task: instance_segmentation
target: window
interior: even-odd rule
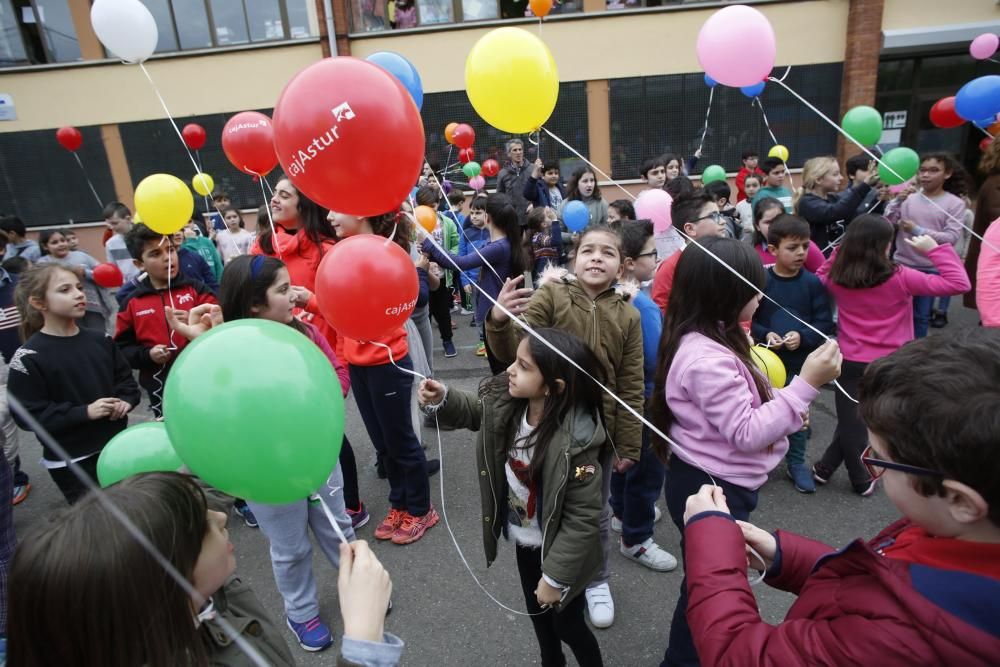
[[[204,0],[173,0],[172,5],[176,28],[181,50],[212,48],[213,42],[207,16],[207,9]],[[158,25],[167,25],[158,19]]]
[[[0,66],[9,66],[24,63],[28,61],[23,42],[19,33],[20,31],[14,8],[9,0],[0,0]]]
[[[352,14],[352,32],[376,32],[393,29],[400,29],[505,18],[521,18],[531,15],[527,0],[351,0]],[[550,15],[578,12],[582,10],[583,0],[554,0],[553,8]]]
[[[77,61],[81,59],[81,52],[69,8],[65,0],[0,0],[0,66],[14,66]]]
[[[216,41],[220,46],[227,45],[243,44],[249,42],[248,25],[242,0],[211,0],[210,5],[214,23]]]

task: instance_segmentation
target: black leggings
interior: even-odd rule
[[[429,311],[431,316],[437,323],[442,341],[450,341],[453,337],[452,323],[450,311],[454,303],[451,289],[446,286],[444,277],[442,277],[440,285],[438,289],[431,292],[429,300]]]
[[[861,457],[868,444],[866,427],[859,414],[859,406],[838,390],[834,393],[838,423],[832,441],[819,462],[831,471],[836,471],[843,462],[845,466],[851,483],[856,486],[864,485],[870,481],[871,476],[866,467],[861,461]],[[842,363],[842,371],[838,381],[844,390],[852,396],[857,397],[859,383],[868,363],[849,361],[845,359]]]
[[[354,452],[348,438],[344,435],[339,456],[339,464],[342,470],[344,482],[344,492],[345,504],[348,509],[355,510],[359,510],[361,505],[359,495],[357,466]]]

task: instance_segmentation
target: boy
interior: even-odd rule
[[[777,217],[769,226],[767,239],[769,252],[775,256],[775,264],[767,269],[765,293],[800,318],[829,336],[834,332],[831,306],[826,290],[816,276],[803,268],[810,242],[810,229],[808,223],[794,216],[784,214]],[[823,343],[823,337],[791,317],[770,301],[761,299],[750,328],[754,339],[769,346],[782,360],[789,380],[800,371],[806,357]],[[788,436],[789,448],[785,458],[788,476],[800,493],[814,493],[815,485],[809,466],[804,462],[808,428]]]
[[[743,183],[747,198],[739,201],[735,208],[736,213],[736,217],[742,228],[742,239],[749,244],[753,243],[752,239],[754,230],[753,211],[751,202],[761,187],[761,176],[754,174],[750,174],[745,178]]]
[[[72,229],[68,229],[64,231],[64,237],[66,238],[70,251],[75,251],[79,249],[79,242],[76,233]]]
[[[149,392],[150,407],[157,419],[162,416],[161,404],[163,387],[171,365],[189,341],[184,336],[177,334],[168,327],[165,308],[172,307],[179,311],[186,311],[205,303],[218,303],[214,295],[202,282],[189,280],[179,272],[180,262],[173,242],[168,237],[158,234],[139,222],[126,236],[125,242],[138,270],[147,274],[122,301],[117,318],[115,339],[132,368],[140,371],[139,384]]]
[[[869,365],[859,386],[860,411],[869,429],[870,446],[863,459],[873,475],[883,480],[886,494],[904,517],[866,544],[859,539],[840,550],[782,530],[772,534],[749,524],[736,524],[728,515],[724,496],[706,485],[687,502],[685,542],[690,597],[687,617],[702,664],[749,667],[766,664],[881,665],[996,665],[1000,647],[1000,477],[996,472],[1000,464],[1000,423],[995,419],[1000,371],[1000,330],[970,328],[956,333],[945,346],[930,339],[915,340]],[[773,626],[762,621],[745,574],[748,544],[763,557],[768,584],[799,595],[783,623]]]
[[[181,244],[178,249],[183,271],[184,265],[183,251],[190,251],[200,257],[209,269],[211,277],[215,280],[209,280],[209,273],[202,280],[211,288],[217,291],[223,268],[223,263],[220,255],[213,242],[201,234],[194,217],[183,229],[181,235]],[[196,212],[195,217],[200,218],[200,214]],[[177,234],[175,234],[175,245],[177,242]]]
[[[431,292],[429,303],[430,314],[437,322],[445,357],[450,358],[457,356],[457,351],[454,345],[451,312],[454,302],[452,288],[458,286],[454,281],[454,267],[440,266],[444,278],[438,288]],[[437,227],[432,233],[436,241],[450,253],[455,255],[458,251],[459,235],[457,227],[453,218],[437,213]],[[416,203],[437,209],[439,190],[428,186],[421,186],[416,193]]]
[[[686,249],[692,241],[713,236],[726,236],[726,225],[717,205],[709,194],[702,190],[698,190],[686,195],[682,195],[674,200],[671,207],[672,225],[684,240]],[[676,252],[662,262],[656,272],[653,283],[652,298],[665,315],[670,293],[676,267],[682,253]]]
[[[485,208],[487,199],[486,195],[480,194],[475,197],[471,203],[469,216],[461,231],[459,242],[459,255],[466,255],[484,247],[490,240],[488,231],[485,227],[486,221],[486,213]],[[467,298],[471,313],[462,314],[474,314],[476,301],[479,297],[472,284],[478,281],[479,269],[473,268],[459,274],[463,291]],[[476,350],[476,355],[482,357],[486,356],[484,335],[481,322],[477,322],[474,316],[469,325],[478,328],[480,332],[480,340]]]
[[[449,205],[449,213],[446,214],[455,221],[460,230],[467,219],[463,212],[465,200],[465,193],[460,189],[456,188],[447,194],[447,198]]]
[[[106,205],[103,211],[103,215],[105,223],[113,234],[105,243],[107,262],[116,264],[121,272],[125,283],[137,277],[139,273],[125,243],[125,236],[132,228],[133,223],[131,211],[122,202],[114,201]]]
[[[732,190],[727,181],[714,181],[704,186],[704,190],[715,200],[720,212],[725,219],[726,229],[726,236],[737,240],[741,239],[743,230],[741,226],[736,219],[736,211],[730,204]]]
[[[871,175],[871,171],[875,166],[868,156],[864,154],[857,154],[847,159],[845,163],[845,171],[850,182],[850,186],[857,187],[862,183],[866,183]],[[875,187],[868,192],[856,210],[854,217],[865,214],[883,215],[886,203],[880,196],[881,187]]]
[[[212,192],[213,204],[213,210],[208,212],[208,220],[209,224],[214,231],[220,231],[225,228],[222,212],[223,210],[232,206],[230,196],[223,190],[217,189]]]
[[[26,239],[26,228],[22,220],[16,216],[7,216],[0,219],[0,230],[7,234],[8,240],[3,257],[4,261],[15,257],[20,257],[30,262],[36,262],[41,255],[37,241]]]
[[[541,159],[536,159],[530,177],[526,180],[523,193],[525,199],[535,207],[549,207],[555,210],[560,206],[565,196],[564,186],[560,182],[560,169],[558,161],[554,159],[543,163]]]
[[[756,205],[756,202],[765,197],[772,197],[779,200],[785,208],[785,212],[789,214],[793,213],[793,203],[791,191],[784,186],[786,171],[785,163],[780,158],[769,157],[760,162],[764,172],[764,183],[752,201],[752,205]]]
[[[649,448],[649,431],[643,428],[641,456],[637,464],[624,473],[612,472],[609,501],[614,515],[611,522],[612,531],[621,532],[620,554],[654,571],[670,571],[677,567],[677,559],[653,541],[653,525],[660,517],[660,509],[654,506],[663,486],[664,465]],[[622,240],[624,263],[623,283],[640,283],[651,280],[655,272],[657,257],[651,220],[623,221],[620,233]],[[652,394],[659,340],[662,329],[662,315],[653,300],[640,290],[632,297],[631,302],[639,312],[643,339],[644,395],[647,401]]]
[[[742,166],[737,175],[735,181],[737,189],[737,204],[747,199],[753,200],[753,196],[746,191],[745,182],[747,177],[753,175],[763,177],[764,173],[758,166],[759,153],[751,149],[743,151],[742,158]]]
[[[640,167],[640,179],[646,183],[648,189],[653,189],[662,188],[666,181],[666,163],[665,156],[661,155],[646,160]]]

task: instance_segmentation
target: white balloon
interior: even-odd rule
[[[142,63],[155,51],[158,39],[158,30],[152,14],[139,0],[97,0],[91,8],[91,22],[97,36],[103,45],[116,56],[129,63]]]

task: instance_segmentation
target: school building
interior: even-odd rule
[[[845,152],[834,129],[777,85],[768,84],[757,106],[735,89],[717,87],[705,129],[709,93],[693,46],[702,23],[727,2],[688,0],[558,0],[545,22],[526,16],[527,0],[143,0],[160,28],[157,52],[145,64],[179,126],[193,121],[205,127],[210,138],[199,154],[206,172],[246,210],[264,202],[259,185],[229,165],[220,147],[221,128],[229,116],[244,109],[270,112],[285,83],[299,70],[320,58],[339,55],[363,58],[377,51],[395,51],[407,57],[421,73],[425,94],[423,110],[429,160],[443,164],[448,153],[442,130],[449,121],[468,122],[477,130],[477,158],[501,157],[506,135],[478,120],[463,90],[466,53],[480,36],[501,24],[538,31],[555,56],[561,81],[559,101],[547,128],[626,185],[645,158],[667,151],[688,156],[703,142],[703,158],[694,173],[713,163],[735,172],[745,147],[767,151],[771,144],[762,109],[778,142],[788,147],[793,170],[811,156]],[[0,0],[0,212],[18,215],[31,227],[98,221],[101,201],[120,199],[131,204],[134,185],[153,172],[169,172],[189,181],[194,171],[155,94],[139,68],[108,57],[89,24],[90,0]],[[975,165],[981,133],[968,125],[944,131],[929,125],[929,106],[975,76],[1000,72],[1000,64],[970,58],[968,41],[986,31],[1000,32],[1000,2],[986,0],[744,0],[767,15],[777,35],[776,75],[833,119],[857,104],[872,104],[885,114],[884,149],[901,143],[917,150],[952,150],[969,166]],[[545,135],[526,137],[527,156],[558,157],[568,169],[574,162],[573,155]],[[76,126],[85,139],[76,159],[55,142],[56,128]]]

